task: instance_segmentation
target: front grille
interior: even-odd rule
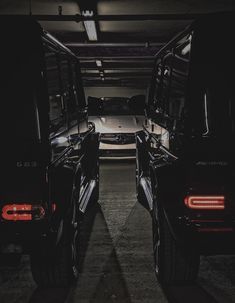
[[[119,145],[126,144],[131,144],[135,142],[135,134],[133,133],[110,133],[106,134],[101,134],[101,141],[102,143],[111,144],[121,144]]]

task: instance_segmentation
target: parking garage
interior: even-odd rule
[[[108,156],[99,158],[99,179],[97,171],[93,172],[94,176],[88,178],[89,159],[81,164],[83,170],[81,180],[82,184],[80,210],[82,214],[78,246],[78,279],[67,287],[38,287],[32,276],[28,254],[23,254],[20,261],[5,262],[4,250],[1,255],[0,286],[0,302],[7,302],[91,302],[199,302],[220,302],[227,303],[235,301],[235,288],[234,271],[235,259],[233,254],[212,256],[205,254],[201,256],[199,272],[196,281],[182,285],[164,285],[156,278],[153,251],[152,220],[148,203],[143,203],[140,192],[137,200],[136,179],[136,160],[134,154],[113,156],[111,151]],[[62,75],[66,74],[64,64],[65,53],[70,56],[69,50],[78,57],[80,72],[78,76],[82,84],[89,114],[88,98],[96,99],[103,104],[105,98],[113,100],[121,99],[128,103],[135,96],[144,96],[144,102],[151,93],[151,85],[155,63],[155,55],[174,37],[194,21],[209,13],[232,12],[235,7],[233,1],[191,1],[187,3],[183,1],[41,1],[3,1],[0,5],[1,18],[8,16],[16,20],[27,15],[38,21],[42,28],[55,38],[56,46],[47,47],[47,59],[62,50],[59,41],[66,49],[59,59]],[[124,133],[130,133],[130,126],[124,131],[124,121],[133,119],[136,127],[141,117],[145,118],[147,111],[143,109],[141,114],[132,113],[124,114],[117,113],[108,125],[108,114],[97,112],[98,119],[111,129],[111,134],[118,127],[117,136]],[[63,151],[67,144],[80,144],[74,139],[74,117],[71,112],[70,124],[73,128],[68,128],[68,143],[64,137],[52,136],[52,145]],[[93,203],[92,191],[95,187],[99,186],[99,198],[97,203]],[[96,136],[85,143],[94,152]],[[53,106],[57,106],[59,97],[54,84],[52,90],[55,95]],[[74,85],[64,92],[63,100],[67,100],[70,90],[76,89],[75,80]],[[37,165],[32,162],[17,162],[18,167]],[[11,53],[16,52],[19,46],[19,38]],[[6,248],[12,253],[19,248],[14,246]],[[55,69],[50,60],[48,74]],[[61,131],[60,126],[54,125],[53,132]],[[75,160],[76,146],[69,161]],[[143,179],[140,184],[148,184],[148,179]],[[221,203],[221,193],[217,198],[216,203]],[[52,213],[59,206],[52,204]],[[152,130],[158,132],[156,125],[151,126]],[[224,242],[215,242],[219,248]],[[68,100],[67,109],[73,108]],[[122,141],[115,149],[121,149]],[[220,38],[218,48],[222,50]],[[55,75],[49,74],[55,82]],[[224,166],[224,162],[220,160],[220,166]],[[167,151],[169,146],[162,144]],[[77,94],[79,98],[83,98],[81,93]],[[54,41],[47,37],[50,44]],[[207,122],[206,131],[210,130]],[[78,92],[82,89],[78,84]],[[160,133],[165,128],[161,126]],[[12,117],[17,118],[15,112]],[[139,128],[133,131],[138,132]]]

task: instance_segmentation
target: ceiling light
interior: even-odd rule
[[[91,20],[92,21],[84,21],[84,26],[86,30],[87,36],[88,34],[88,39],[91,41],[96,41],[98,40],[97,35],[96,27],[95,22]],[[82,11],[82,15],[85,17],[92,17],[94,15],[93,11],[91,11],[85,10],[87,11]]]
[[[96,63],[97,67],[102,67],[102,61],[100,60],[96,60]]]

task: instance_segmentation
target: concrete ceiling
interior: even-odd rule
[[[193,19],[188,20],[187,16],[191,15],[204,14],[209,12],[228,11],[235,10],[235,0],[144,0],[102,0],[98,1],[90,0],[75,1],[63,0],[1,0],[0,5],[0,14],[28,14],[31,12],[39,21],[44,28],[64,43],[68,45],[81,59],[81,63],[84,81],[85,86],[116,85],[138,87],[146,87],[149,83],[152,67],[153,57],[160,47],[176,34],[187,26]],[[86,10],[93,11],[94,16],[104,16],[115,15],[117,20],[119,15],[125,15],[124,21],[116,20],[112,21],[112,17],[107,21],[101,20],[95,21],[98,39],[94,42],[89,40],[83,21],[77,22],[67,20],[75,20],[75,16]],[[162,21],[157,18],[147,18],[147,15],[154,15],[163,15]],[[98,59],[102,61],[102,67],[97,67],[96,60]],[[141,15],[142,20],[137,20],[138,16],[132,20],[133,15]],[[154,20],[143,20],[144,19],[156,19]]]

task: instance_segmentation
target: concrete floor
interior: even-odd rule
[[[162,303],[169,302],[230,303],[235,302],[235,257],[228,256],[212,257],[202,257],[198,284],[186,287],[173,287],[162,290],[155,277],[153,267],[151,219],[146,209],[137,203],[135,193],[135,162],[109,161],[103,161],[101,165],[100,204],[92,206],[83,223],[81,245],[80,279],[70,289],[50,289],[42,290],[37,288],[31,277],[28,257],[24,256],[21,264],[17,267],[1,267],[0,272],[0,303],[66,303],[110,302],[127,303],[151,303],[155,302]]]

